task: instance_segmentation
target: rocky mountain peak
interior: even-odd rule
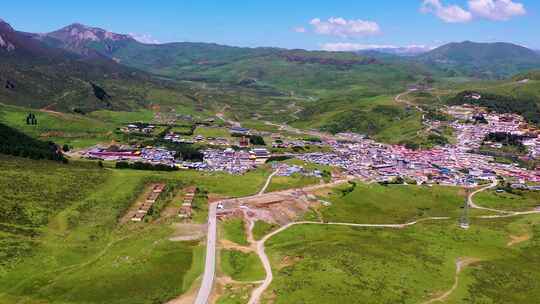
[[[118,34],[99,28],[91,27],[78,23],[74,23],[59,30],[46,34],[47,36],[55,38],[67,43],[71,44],[76,45],[87,42],[97,42],[116,41],[129,40],[133,39],[128,35]]]
[[[10,38],[14,33],[14,31],[12,27],[6,22],[4,20],[0,19],[0,49],[3,49],[8,51],[12,51],[15,49],[15,45],[13,43]]]

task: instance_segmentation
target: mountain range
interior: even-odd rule
[[[499,79],[532,69],[540,68],[540,54],[520,46],[507,43],[475,43],[471,42],[451,43],[426,52],[425,49],[403,50],[394,48],[365,51],[361,53],[294,50],[275,48],[244,48],[205,43],[191,43],[143,44],[130,36],[76,23],[49,33],[27,33],[14,30],[8,23],[0,21],[0,84],[0,101],[34,107],[52,106],[58,110],[72,111],[76,110],[91,111],[97,109],[130,109],[143,106],[148,102],[148,96],[133,88],[145,86],[160,88],[177,87],[174,83],[179,81],[198,84],[209,84],[233,92],[240,90],[249,90],[260,96],[274,96],[301,95],[316,99],[339,95],[354,96],[372,96],[398,92],[408,84],[430,77],[465,76],[483,79]]]

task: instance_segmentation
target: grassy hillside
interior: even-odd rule
[[[121,225],[117,222],[142,191],[145,184],[152,181],[162,181],[180,188],[186,185],[195,185],[207,192],[223,196],[242,196],[256,193],[264,183],[269,173],[260,171],[233,177],[219,173],[204,173],[189,171],[166,173],[143,171],[101,169],[93,162],[73,162],[67,165],[46,161],[37,161],[0,155],[0,193],[0,303],[163,303],[186,292],[203,270],[204,248],[197,242],[174,242],[168,240],[176,231],[169,221],[154,222],[138,225]]]
[[[65,159],[60,151],[58,146],[52,142],[45,142],[37,140],[17,130],[0,123],[0,154],[4,154],[25,157],[36,159],[44,159],[61,161],[65,161]]]
[[[397,143],[414,138],[423,127],[421,121],[421,115],[416,109],[395,103],[392,96],[383,96],[373,97],[355,97],[354,96],[328,98],[315,103],[308,104],[304,110],[299,113],[300,120],[292,124],[299,127],[310,128],[316,128],[333,133],[350,131],[362,134],[368,135],[384,142]]]
[[[440,47],[417,57],[420,61],[432,65],[436,68],[444,71],[447,73],[457,75],[461,74],[482,79],[500,79],[512,76],[517,73],[540,67],[540,55],[533,51],[524,47],[508,43],[476,43],[468,41],[460,43],[451,43]]]
[[[431,188],[419,186],[381,186],[377,184],[368,185],[358,184],[353,192],[344,196],[338,189],[325,199],[333,203],[330,207],[322,209],[322,214],[325,221],[334,222],[373,223],[403,223],[424,217],[437,216],[449,216],[460,217],[460,207],[464,202],[464,197],[458,188],[446,187],[435,187]],[[384,204],[380,202],[389,202]]]
[[[288,303],[300,301],[304,303],[353,303],[361,298],[364,303],[376,304],[383,303],[422,303],[441,295],[452,288],[458,259],[467,265],[459,276],[458,288],[447,298],[446,303],[519,303],[534,302],[539,296],[539,285],[540,271],[535,265],[539,262],[538,247],[540,217],[536,216],[519,219],[501,219],[494,221],[475,221],[471,229],[466,231],[459,228],[456,222],[425,223],[405,229],[392,230],[314,225],[296,226],[272,238],[267,245],[274,271],[274,280],[265,297],[275,303]],[[508,247],[512,235],[527,235],[530,240]]]
[[[342,222],[382,224],[401,223],[433,216],[449,216],[448,220],[425,222],[401,229],[366,228],[311,224],[294,226],[271,238],[266,244],[273,269],[274,281],[264,296],[266,300],[275,303],[288,303],[300,301],[304,303],[354,303],[360,298],[366,303],[424,303],[445,293],[454,286],[457,261],[463,262],[458,285],[445,302],[452,303],[521,303],[534,301],[538,296],[540,271],[535,265],[540,261],[537,251],[540,234],[540,216],[535,216],[493,219],[483,219],[473,218],[478,213],[474,212],[470,230],[460,229],[458,223],[464,201],[464,193],[457,188],[445,187],[415,187],[367,185],[358,185],[353,192],[345,195],[338,189],[323,199],[332,203],[327,207],[321,207],[320,211],[325,222]],[[493,198],[493,194],[487,194],[482,200]],[[500,207],[505,198],[498,198]]]
[[[59,165],[52,163],[1,157],[0,164],[3,174],[0,180],[2,207],[1,230],[0,301],[4,303],[24,302],[83,303],[148,303],[161,302],[174,297],[187,290],[200,271],[200,251],[196,243],[170,242],[166,239],[172,232],[171,228],[165,225],[136,229],[117,226],[117,220],[140,192],[145,181],[144,176],[121,172],[113,172],[86,165]],[[156,284],[148,284],[149,280]]]

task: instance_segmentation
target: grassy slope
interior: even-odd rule
[[[257,220],[259,221],[256,221],[254,226],[253,229],[253,236],[255,240],[259,240],[261,239],[270,232],[278,227],[279,226],[275,224],[271,224],[263,221]]]
[[[539,206],[540,206],[540,193],[537,191],[531,191],[513,190],[514,193],[498,193],[493,190],[480,193],[474,197],[474,201],[481,206],[498,209],[506,210],[525,211],[529,211]]]
[[[221,250],[221,267],[223,272],[234,280],[239,281],[256,281],[264,279],[265,274],[264,269],[258,257],[255,253],[245,253],[233,250]]]
[[[16,248],[19,242],[35,244],[26,256],[17,254],[13,260],[2,269],[0,297],[9,302],[35,303],[44,300],[48,302],[91,303],[150,303],[158,299],[165,300],[176,296],[184,291],[184,278],[198,259],[193,254],[197,243],[174,243],[165,240],[172,231],[166,226],[152,226],[139,231],[116,226],[117,219],[141,190],[146,176],[118,171],[112,172],[90,168],[77,169],[77,165],[59,167],[55,164],[31,162],[12,158],[2,160],[2,165],[10,174],[10,181],[20,184],[26,190],[12,189],[6,181],[1,182],[3,191],[9,197],[16,196],[18,204],[26,213],[35,212],[44,201],[33,198],[42,195],[44,189],[38,184],[43,183],[49,186],[54,194],[51,204],[62,204],[50,212],[50,221],[40,228],[40,235],[32,238],[20,234],[2,233],[6,240]],[[99,175],[100,181],[94,181],[88,174]],[[161,284],[148,284],[149,279]],[[18,221],[15,225],[24,225],[25,221]],[[23,173],[32,170],[29,178]],[[81,185],[74,185],[78,180]]]
[[[241,219],[232,219],[227,221],[223,222],[223,228],[224,238],[237,244],[242,245],[248,245],[247,237],[245,232],[244,221]]]
[[[300,120],[294,123],[295,126],[305,128],[317,128],[334,133],[341,132],[350,131],[371,136],[378,140],[391,143],[397,143],[415,136],[417,132],[423,128],[421,121],[421,114],[414,109],[395,104],[393,100],[394,96],[384,95],[367,97],[350,95],[351,96],[344,95],[337,97],[325,98],[315,103],[308,104],[303,112],[300,113]]]
[[[353,303],[360,299],[365,303],[418,303],[450,289],[454,281],[455,261],[461,257],[471,257],[483,260],[462,276],[463,282],[451,303],[518,303],[533,302],[538,298],[540,270],[536,265],[540,260],[538,244],[540,218],[536,216],[525,219],[505,219],[494,221],[475,221],[469,231],[460,230],[455,222],[427,223],[401,230],[387,230],[308,225],[294,227],[274,237],[267,245],[275,272],[275,280],[272,285],[274,303],[293,303],[301,300],[305,303]],[[513,248],[507,248],[509,233],[520,222],[534,222],[534,240]]]
[[[136,197],[145,182],[158,180],[185,185],[196,185],[216,194],[230,196],[253,194],[262,186],[268,173],[258,171],[237,177],[221,174],[208,174],[189,171],[184,172],[164,173],[143,171],[98,169],[95,164],[87,163],[64,165],[47,162],[40,162],[1,156],[0,163],[3,174],[0,185],[4,201],[2,206],[19,206],[10,211],[21,216],[3,218],[0,233],[2,263],[0,267],[0,302],[37,303],[41,301],[57,303],[147,303],[162,302],[186,291],[202,271],[203,252],[197,243],[167,241],[173,229],[166,224],[130,225],[123,227],[117,226],[117,219]]]
[[[472,258],[482,260],[464,271],[460,278],[462,282],[448,303],[522,303],[534,301],[538,296],[540,271],[535,265],[540,262],[538,243],[540,236],[540,216],[533,216],[491,220],[473,219],[471,229],[464,231],[457,225],[464,197],[455,188],[443,187],[430,188],[403,186],[358,185],[352,193],[342,198],[339,190],[324,199],[331,201],[332,205],[321,210],[325,220],[364,223],[399,223],[430,216],[451,216],[452,219],[436,222],[426,222],[403,229],[386,229],[312,225],[295,226],[273,237],[266,245],[274,270],[274,280],[266,297],[274,303],[288,303],[300,301],[304,303],[353,303],[362,298],[364,303],[420,303],[441,294],[450,289],[454,282],[455,263],[458,258]],[[508,242],[516,236],[523,237],[523,242],[508,248]]]
[[[461,207],[464,202],[464,193],[460,193],[459,188],[447,187],[434,187],[390,185],[386,187],[375,184],[358,184],[353,192],[343,197],[339,190],[333,192],[325,199],[333,204],[329,207],[321,210],[325,221],[336,222],[369,223],[404,223],[420,218],[434,216],[459,216]]]
[[[272,192],[294,188],[302,188],[307,186],[316,184],[320,182],[320,179],[316,177],[304,176],[300,174],[294,174],[290,176],[275,176],[273,177],[269,186],[265,192]]]

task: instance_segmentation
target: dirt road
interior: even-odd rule
[[[265,184],[258,194],[259,196],[264,194],[265,190],[266,191],[270,184],[272,179],[279,171],[280,170],[276,170],[268,177]]]
[[[250,299],[248,304],[258,304],[262,295],[270,285],[273,279],[273,275],[270,262],[265,252],[265,242],[274,236],[284,231],[293,226],[306,224],[321,225],[326,225],[349,226],[354,227],[377,228],[388,228],[399,229],[414,225],[420,222],[434,220],[446,220],[451,219],[448,217],[430,217],[403,224],[366,224],[344,223],[326,223],[306,221],[290,223],[272,232],[256,243],[257,245],[257,252],[262,263],[266,273],[266,277],[262,284],[252,292]]]
[[[503,210],[484,207],[478,205],[473,201],[473,197],[477,194],[484,191],[494,188],[499,184],[498,180],[493,180],[492,183],[469,194],[468,199],[468,203],[470,208],[489,211],[501,214],[499,215],[492,215],[480,216],[477,218],[490,219],[509,217],[525,215],[536,214],[540,214],[540,210],[525,211],[521,212]]]
[[[480,261],[477,259],[468,258],[461,259],[461,258],[456,261],[456,271],[454,279],[454,283],[450,290],[447,291],[441,295],[437,297],[422,303],[423,304],[430,304],[438,302],[442,302],[446,300],[457,288],[459,284],[459,276],[463,269],[467,266],[471,264]]]

